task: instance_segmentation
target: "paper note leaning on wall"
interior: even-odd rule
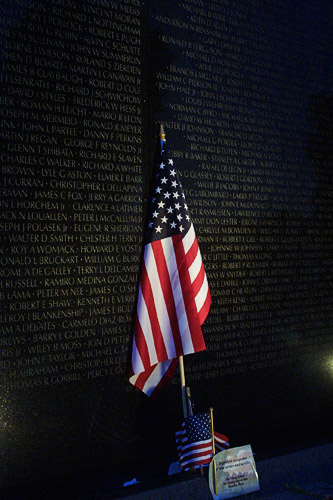
[[[251,447],[250,445],[243,446],[229,449],[216,454],[210,464],[209,473],[209,484],[214,500],[227,499],[246,494],[260,489],[258,477]]]

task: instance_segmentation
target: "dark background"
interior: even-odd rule
[[[158,402],[152,402],[129,385],[127,373],[149,186],[158,145],[159,123],[165,123],[167,143],[179,172],[201,249],[213,299],[211,310],[203,328],[208,350],[184,359],[195,412],[213,406],[216,430],[228,436],[232,446],[250,443],[259,457],[331,439],[333,361],[332,342],[332,116],[330,2],[264,1],[156,2],[124,1],[10,1],[1,5],[1,162],[2,174],[1,327],[0,461],[2,490],[10,495],[41,495],[45,484],[55,484],[55,498],[63,487],[62,499],[107,479],[109,490],[119,493],[122,483],[137,476],[145,485],[166,477],[169,464],[177,459],[173,435],[182,421],[182,410],[178,375]]]

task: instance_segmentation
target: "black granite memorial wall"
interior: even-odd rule
[[[202,253],[212,295],[212,309],[203,327],[207,351],[185,358],[186,375],[197,411],[214,406],[216,429],[228,435],[233,446],[250,443],[258,454],[331,437],[333,362],[332,339],[332,105],[329,2],[240,0],[146,2],[138,0],[7,0],[0,6],[1,82],[0,110],[1,164],[1,225],[0,420],[0,486],[8,491],[57,480],[85,488],[97,478],[108,477],[114,489],[131,477],[152,478],[166,476],[169,463],[177,459],[173,436],[182,417],[178,375],[159,402],[152,402],[128,384],[128,366],[148,194],[160,122],[165,124],[168,145],[180,175]]]

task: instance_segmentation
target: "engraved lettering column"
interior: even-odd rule
[[[320,94],[325,85],[321,67],[325,67],[327,40],[324,34],[314,36],[316,23],[301,25],[316,12],[294,11],[296,18],[289,15],[289,3],[282,1],[278,6],[260,7],[258,2],[209,1],[189,0],[172,9],[164,2],[155,2],[150,5],[156,39],[150,50],[156,60],[160,51],[165,62],[154,71],[155,91],[163,106],[157,107],[156,122],[163,120],[167,128],[173,155],[180,171],[201,247],[213,297],[212,309],[204,326],[210,360],[206,363],[194,360],[190,368],[195,379],[212,378],[293,363],[302,355],[306,357],[316,348],[326,353],[331,332],[328,326],[332,287],[332,271],[330,267],[332,207],[328,202],[331,180],[328,174],[330,108],[309,95]]]
[[[3,305],[1,319],[1,384],[8,391],[63,383],[123,373],[133,310],[142,230],[142,200],[143,182],[141,156],[142,126],[140,9],[136,0],[107,2],[67,2],[34,0],[30,2],[7,2],[2,12],[1,38],[2,46],[0,81],[4,89],[1,99],[1,166],[4,183],[0,193],[4,212],[0,223],[5,245],[1,258],[2,269],[1,298]]]

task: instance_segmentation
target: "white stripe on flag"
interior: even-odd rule
[[[211,453],[210,453],[203,456],[199,456],[195,457],[194,458],[190,460],[186,460],[185,462],[181,461],[181,464],[183,467],[192,463],[194,463],[196,462],[210,459],[212,455]]]
[[[201,455],[201,453],[209,453],[209,455],[210,457],[212,453],[212,449],[211,446],[210,446],[203,448],[199,449],[195,452],[196,454]],[[189,456],[193,456],[194,454],[193,450],[190,451],[186,453],[182,453],[182,462],[184,461],[183,459]]]
[[[182,240],[185,252],[186,253],[189,251],[192,246],[192,245],[196,238],[193,224],[191,223],[190,227],[188,231]]]
[[[200,252],[198,247],[198,251],[196,256],[194,260],[189,268],[189,272],[191,280],[191,284],[195,280],[199,273],[200,273],[202,265],[202,260]]]
[[[150,396],[153,391],[156,387],[167,371],[172,361],[173,360],[169,360],[162,362],[158,363],[153,371],[145,383],[142,390],[149,396]]]
[[[149,279],[154,299],[154,302],[159,324],[167,353],[169,359],[175,358],[177,356],[168,313],[163,292],[160,281],[154,253],[151,244],[147,244],[146,247],[144,257],[146,269]]]
[[[131,384],[135,385],[136,382],[140,374],[138,374],[140,373],[136,374],[130,377],[130,379],[129,379]]]
[[[141,285],[139,289],[137,312],[139,321],[146,341],[147,347],[149,353],[150,363],[152,365],[156,364],[158,361],[157,355],[155,347],[155,343],[153,334],[149,315],[147,306],[142,293]],[[135,369],[133,373],[136,373]]]
[[[186,310],[184,302],[177,263],[174,251],[174,248],[172,238],[167,238],[161,241],[166,261],[167,266],[172,288],[178,322],[180,334],[181,336],[184,354],[194,353],[194,350],[191,334],[188,322]]]
[[[206,301],[209,288],[206,273],[204,275],[204,279],[199,291],[195,297],[195,301],[197,310],[199,312]],[[189,272],[191,281],[192,284],[200,272],[203,264],[200,248],[198,247],[197,253],[195,258],[189,268]],[[194,242],[196,238],[194,228],[192,223],[189,230],[182,240],[186,254],[189,251]]]
[[[133,371],[136,375],[144,371],[145,369],[139,352],[136,345],[135,338],[133,338],[132,363]],[[136,378],[134,382],[131,383],[135,384]],[[131,380],[134,380],[132,376]]]
[[[198,293],[195,298],[196,307],[198,312],[200,311],[205,302],[207,298],[208,290],[208,283],[207,279],[206,274],[205,274],[203,282],[201,287]]]
[[[196,443],[190,443],[186,445],[181,447],[183,448],[181,449],[185,450],[194,446],[198,451],[202,451],[201,450]],[[209,448],[211,451],[212,449],[212,441],[213,440],[210,439],[206,440],[200,441],[200,445],[209,445]],[[208,448],[204,447],[206,448],[202,448],[202,450],[204,450],[208,449]]]

